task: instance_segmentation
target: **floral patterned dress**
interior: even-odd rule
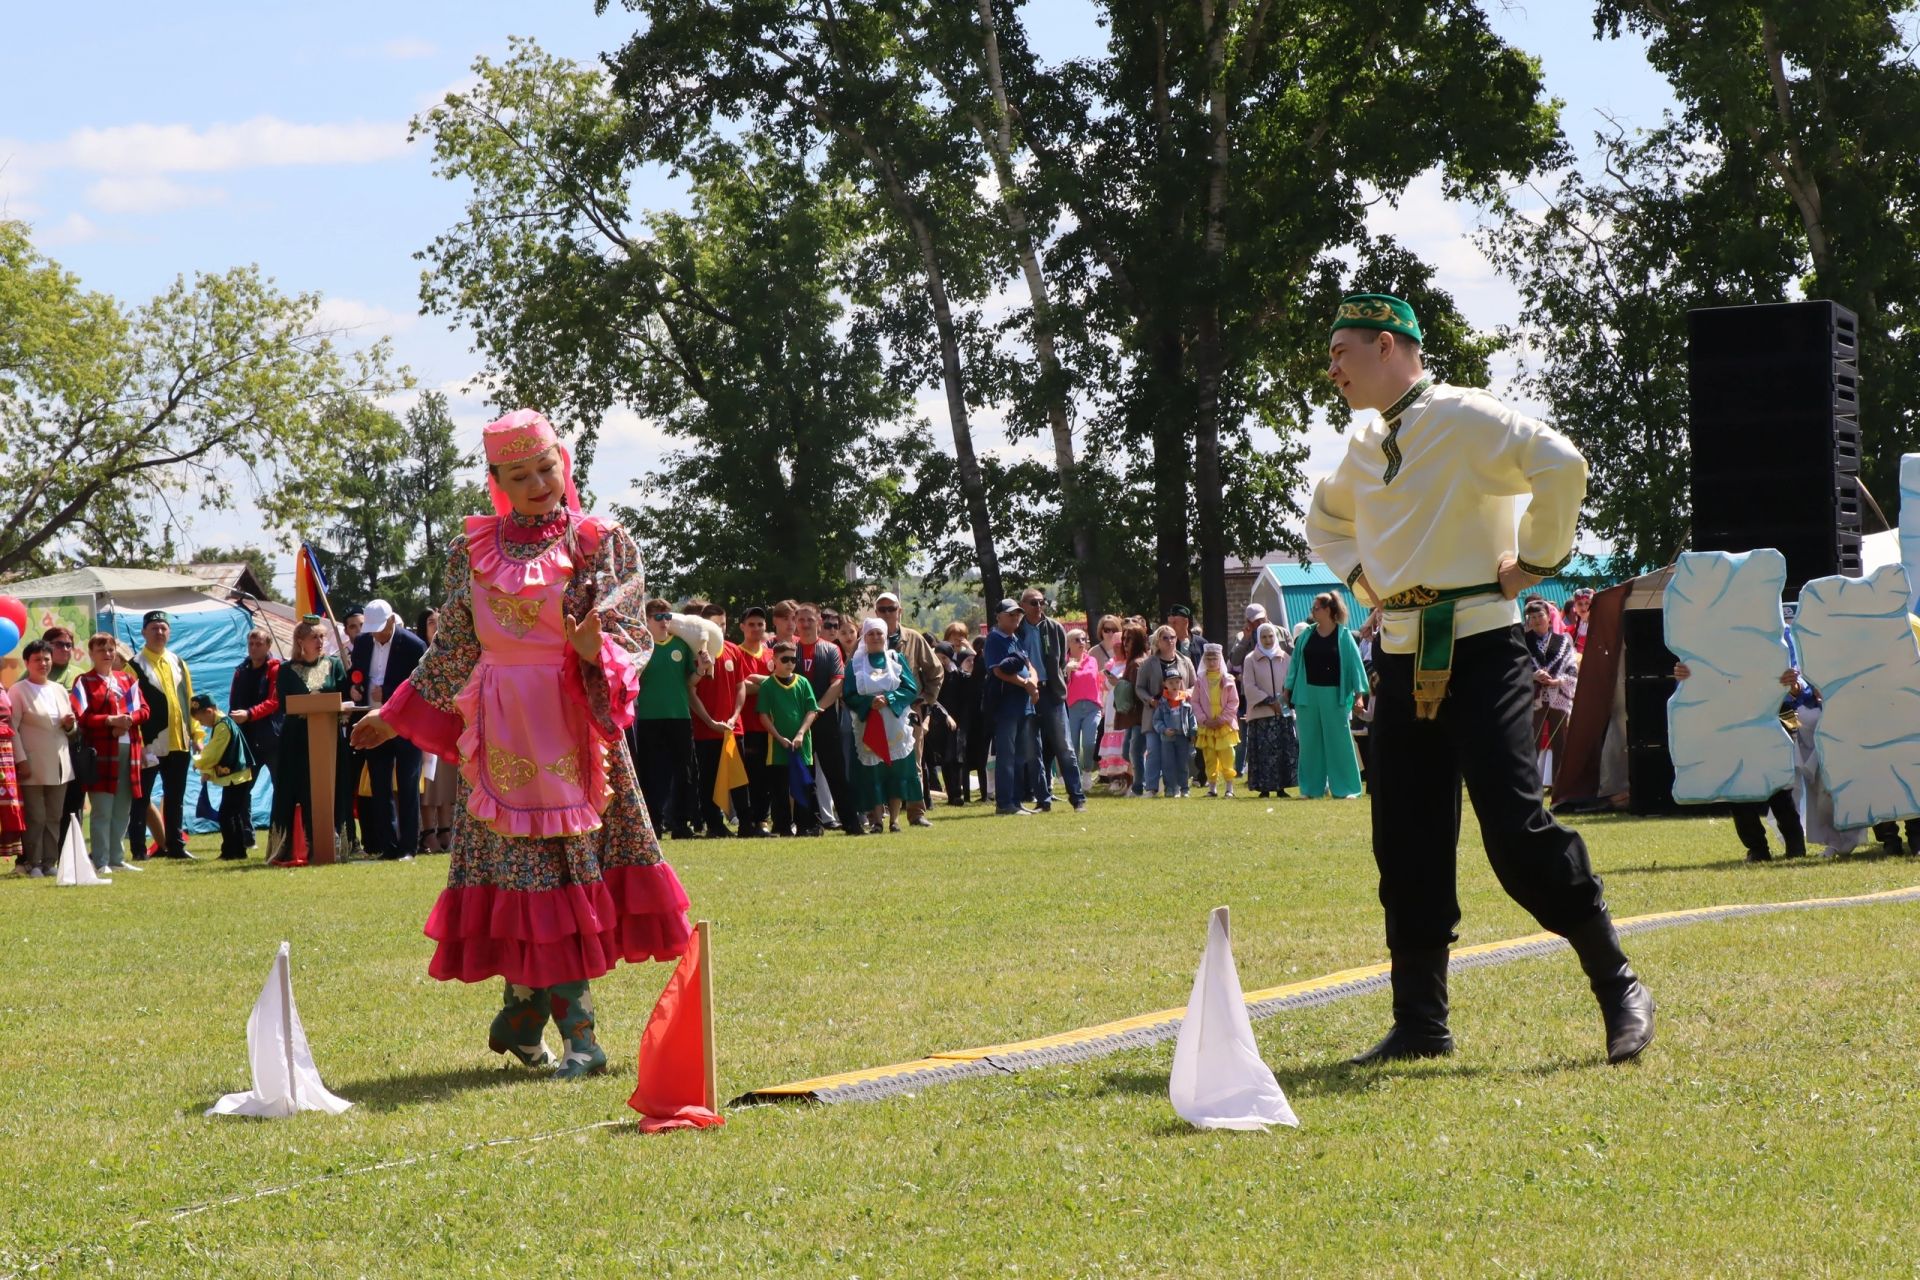
[[[24,812],[16,771],[10,695],[6,689],[0,687],[0,858],[20,858],[23,852]]]
[[[424,927],[437,946],[428,971],[437,979],[476,982],[496,977],[533,989],[591,979],[620,962],[678,957],[690,937],[686,893],[660,853],[623,735],[652,643],[641,613],[646,594],[638,549],[624,529],[603,519],[562,512],[541,521],[515,515],[470,517],[448,563],[439,634],[429,652],[380,713],[395,730],[461,771],[447,885]],[[604,631],[598,668],[586,667],[563,637],[561,613],[577,618],[597,610]]]

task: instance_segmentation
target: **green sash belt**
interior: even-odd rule
[[[1455,602],[1472,597],[1504,594],[1498,581],[1469,587],[1438,589],[1419,585],[1392,595],[1381,602],[1381,610],[1391,612],[1418,612],[1420,616],[1416,634],[1414,689],[1417,718],[1436,719],[1446,695],[1450,678],[1454,644]]]

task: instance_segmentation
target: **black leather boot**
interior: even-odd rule
[[[1448,948],[1393,950],[1391,957],[1394,1025],[1385,1037],[1369,1051],[1348,1060],[1355,1065],[1449,1056],[1455,1048],[1447,1026],[1448,1005],[1447,984]]]
[[[1601,1006],[1607,1039],[1607,1061],[1613,1065],[1632,1059],[1651,1043],[1654,1033],[1654,1000],[1628,963],[1608,912],[1603,910],[1567,936]]]

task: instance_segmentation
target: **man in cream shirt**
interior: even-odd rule
[[[1570,440],[1479,390],[1436,383],[1423,371],[1418,320],[1404,300],[1367,293],[1342,300],[1330,340],[1329,374],[1355,410],[1378,409],[1380,418],[1352,434],[1344,460],[1315,490],[1306,524],[1310,545],[1367,603],[1382,607],[1376,703],[1370,736],[1373,843],[1392,965],[1394,1026],[1358,1063],[1441,1056],[1454,1049],[1447,1023],[1447,953],[1460,917],[1454,873],[1464,781],[1499,883],[1545,927],[1569,939],[1601,1005],[1610,1063],[1635,1057],[1653,1038],[1653,1000],[1624,957],[1582,838],[1544,812],[1532,736],[1532,680],[1515,601],[1518,592],[1561,569],[1570,555],[1588,469]]]

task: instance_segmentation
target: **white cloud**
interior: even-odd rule
[[[430,41],[414,38],[396,38],[383,42],[379,47],[380,54],[387,58],[397,60],[412,60],[434,57],[438,51],[437,45]]]
[[[407,147],[404,122],[350,122],[299,124],[266,115],[238,123],[211,125],[201,130],[184,124],[133,124],[78,130],[55,142],[23,146],[21,150],[31,168],[74,168],[117,175],[220,171],[273,166],[366,164],[399,156]]]
[[[418,319],[416,314],[397,312],[377,305],[337,296],[324,297],[316,314],[316,326],[322,329],[373,330],[379,333],[392,333],[411,327]]]
[[[160,175],[133,175],[102,178],[91,185],[86,192],[87,202],[96,208],[113,213],[155,213],[225,202],[227,192],[220,188],[189,186]]]
[[[69,214],[57,224],[43,231],[36,231],[35,240],[40,247],[48,248],[79,244],[99,239],[102,234],[101,229],[84,215],[75,212]]]

